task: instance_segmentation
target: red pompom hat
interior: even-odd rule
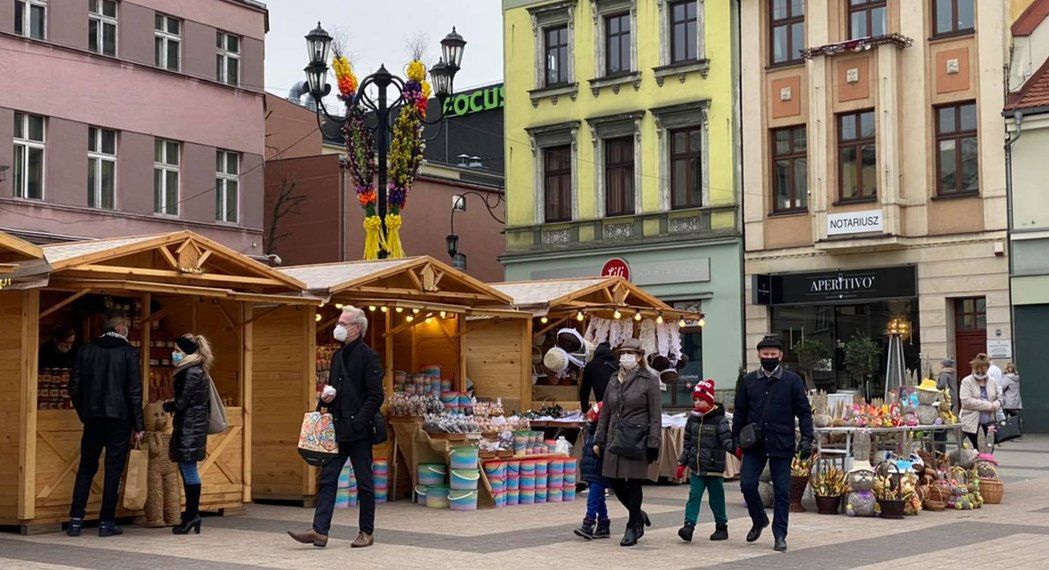
[[[709,378],[697,383],[692,392],[692,398],[703,400],[711,406],[715,405],[715,384],[714,380]]]

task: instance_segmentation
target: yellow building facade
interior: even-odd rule
[[[708,328],[717,326],[718,334],[703,335],[699,326],[690,328],[685,348],[691,347],[695,361],[685,378],[714,377],[723,385],[733,386],[742,358],[742,286],[738,93],[737,2],[697,0],[504,0],[505,138],[507,217],[505,263],[508,280],[599,274],[609,260],[621,260],[629,269],[631,280],[667,301],[703,310]]]

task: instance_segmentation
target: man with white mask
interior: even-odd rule
[[[383,370],[379,357],[363,340],[369,324],[365,314],[360,308],[345,306],[332,334],[343,346],[333,354],[330,369],[330,383],[320,395],[321,404],[329,409],[334,421],[339,454],[322,468],[319,478],[316,510],[312,529],[303,533],[287,533],[298,542],[324,548],[327,544],[336,495],[339,475],[347,460],[351,461],[358,486],[360,535],[352,542],[351,547],[366,547],[373,544],[375,503],[374,485],[371,467],[373,438],[376,430],[376,418],[383,401]]]

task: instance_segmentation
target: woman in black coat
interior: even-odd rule
[[[178,464],[183,481],[186,500],[186,509],[182,516],[182,523],[171,530],[175,534],[187,534],[191,531],[200,534],[201,524],[199,506],[201,491],[201,482],[196,463],[205,459],[209,423],[210,403],[210,381],[208,373],[213,363],[213,358],[210,344],[204,336],[186,334],[175,340],[176,347],[172,354],[172,360],[175,365],[174,380],[174,400],[164,403],[164,410],[174,413],[173,429],[169,449],[170,459]]]

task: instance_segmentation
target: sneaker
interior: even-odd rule
[[[67,527],[66,534],[71,537],[77,537],[81,536],[83,528],[83,518],[71,518],[69,522]]]
[[[122,535],[123,533],[122,529],[113,522],[101,522],[98,531],[98,536],[102,538]]]
[[[585,518],[579,528],[574,529],[574,534],[585,539],[590,540],[594,539],[594,520]]]
[[[678,530],[678,535],[683,541],[688,542],[692,541],[695,528],[695,523],[685,522],[682,528]]]

